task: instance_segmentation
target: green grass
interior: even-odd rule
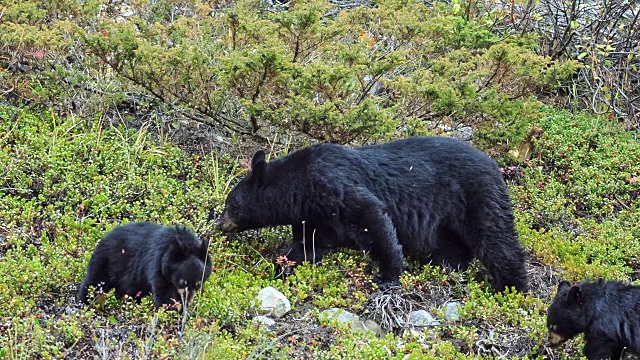
[[[544,135],[536,144],[536,154],[525,171],[521,184],[512,188],[518,207],[519,232],[521,239],[545,264],[564,268],[572,281],[588,277],[600,277],[624,279],[632,275],[639,279],[638,257],[640,253],[640,207],[640,142],[632,132],[625,132],[615,124],[584,114],[573,117],[566,113],[552,113],[540,120],[539,126],[544,130]]]
[[[16,359],[106,356],[110,358],[253,358],[464,359],[508,353],[510,357],[544,358],[548,353],[544,345],[546,308],[553,291],[551,281],[538,273],[532,294],[495,294],[475,278],[477,266],[464,273],[447,273],[431,266],[417,267],[402,276],[402,292],[444,293],[462,300],[461,319],[428,330],[423,334],[390,334],[381,339],[318,323],[317,313],[331,307],[342,307],[362,314],[375,290],[368,268],[369,258],[354,250],[328,256],[321,266],[303,265],[284,282],[273,279],[274,269],[265,256],[289,235],[286,230],[276,229],[251,232],[229,239],[214,231],[208,214],[220,212],[233,178],[241,173],[241,166],[227,154],[189,155],[145,129],[136,131],[95,119],[59,118],[51,112],[0,106],[0,358]],[[544,130],[530,162],[520,164],[523,173],[510,182],[520,238],[532,257],[559,276],[574,280],[599,276],[637,281],[640,228],[640,180],[640,143],[631,134],[597,118],[549,110],[537,125]],[[148,297],[141,304],[118,300],[109,294],[104,309],[82,309],[75,305],[76,289],[97,241],[109,230],[123,221],[149,220],[167,224],[181,223],[192,227],[198,234],[210,238],[214,270],[202,293],[198,295],[185,325],[175,312],[156,311]],[[272,334],[251,323],[256,311],[256,294],[265,286],[275,286],[291,300],[294,310],[278,322],[278,330]],[[574,359],[582,344],[577,340],[553,355],[560,359]],[[437,307],[428,310],[442,320],[442,304],[432,298]]]

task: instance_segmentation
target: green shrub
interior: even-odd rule
[[[65,0],[55,9],[30,1],[8,4],[8,14],[0,28],[0,37],[10,45],[3,51],[20,55],[45,49],[47,55],[27,62],[34,68],[44,70],[45,82],[32,78],[30,88],[22,90],[28,97],[60,103],[59,97],[67,99],[64,103],[77,111],[88,111],[86,103],[94,107],[94,111],[109,111],[133,102],[143,111],[150,101],[147,95],[197,121],[224,127],[236,134],[253,133],[270,140],[274,133],[304,134],[318,140],[345,143],[429,133],[439,126],[473,125],[481,130],[500,126],[500,132],[483,131],[479,136],[484,147],[492,147],[502,142],[522,137],[528,122],[537,117],[534,96],[543,89],[552,90],[558,81],[571,75],[577,69],[574,62],[559,63],[537,55],[535,39],[527,35],[498,36],[492,29],[503,13],[495,11],[470,16],[458,7],[436,3],[432,7],[416,1],[383,0],[371,8],[359,7],[341,11],[326,0],[304,0],[290,2],[286,10],[267,9],[261,1],[222,2],[210,5],[197,1],[184,1],[180,7],[168,1],[131,3],[132,16],[126,18],[108,11],[96,13],[96,4]],[[61,11],[61,20],[50,16],[52,10]],[[24,7],[32,16],[18,16]],[[118,76],[110,75],[105,65]]]
[[[638,197],[640,193],[640,144],[635,138],[633,133],[627,132],[618,125],[588,114],[573,115],[548,109],[548,114],[536,123],[545,132],[535,143],[535,151],[524,173],[521,184],[513,189],[521,210],[518,228],[521,239],[535,251],[546,263],[564,265],[573,280],[589,277],[625,278],[637,270],[637,255],[640,251],[638,240],[640,234]]]

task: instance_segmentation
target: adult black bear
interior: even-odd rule
[[[556,297],[548,309],[547,320],[547,325],[549,333],[549,342],[551,346],[557,346],[581,333],[585,334],[584,356],[589,360],[620,359],[624,351],[640,354],[640,286],[634,286],[615,281],[605,281],[601,280],[597,282],[583,282],[573,286],[568,281],[563,281],[559,284]]]
[[[462,141],[445,137],[414,137],[382,144],[355,148],[326,143],[304,148],[267,164],[263,150],[253,156],[250,173],[228,194],[223,215],[217,224],[218,228],[228,233],[276,225],[292,225],[294,240],[288,258],[297,262],[307,259],[311,261],[315,249],[315,262],[319,261],[326,251],[340,247],[355,248],[367,251],[380,268],[376,280],[383,288],[398,284],[403,267],[403,252],[418,259],[464,269],[475,256],[482,262],[492,277],[495,288],[501,291],[507,286],[527,291],[527,275],[525,269],[525,253],[518,240],[514,229],[512,209],[506,186],[495,162],[483,153]]]
[[[208,243],[200,239],[188,229],[182,226],[168,227],[149,222],[137,222],[119,226],[110,231],[98,244],[89,262],[86,275],[80,287],[78,298],[80,302],[87,304],[89,287],[93,287],[106,293],[114,288],[117,297],[127,295],[138,299],[152,292],[155,306],[173,305],[191,301],[195,293],[209,277],[211,273],[211,260],[207,253]]]

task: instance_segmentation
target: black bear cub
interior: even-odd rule
[[[135,222],[119,226],[110,231],[98,244],[89,262],[86,274],[80,287],[78,298],[80,302],[87,304],[89,287],[105,292],[115,289],[116,296],[120,298],[127,295],[138,300],[152,292],[155,305],[159,307],[166,305],[171,307],[177,304],[184,304],[191,301],[195,293],[209,277],[211,273],[211,259],[207,252],[208,245],[207,241],[202,240],[184,226],[166,226],[149,222]]]
[[[327,143],[310,146],[293,152],[286,156],[266,163],[264,151],[255,152],[250,171],[228,195],[222,216],[217,223],[218,228],[228,233],[277,225],[292,225],[293,244],[286,256],[297,263],[306,260],[318,262],[327,251],[343,247],[365,250],[378,265],[379,271],[375,278],[382,288],[398,285],[403,266],[403,252],[419,260],[465,269],[473,258],[478,258],[488,270],[496,290],[513,287],[521,291],[527,291],[527,274],[525,268],[525,253],[514,230],[512,208],[506,185],[496,163],[482,152],[459,140],[438,136],[432,137],[414,137],[382,144],[353,148]]]
[[[547,320],[547,325],[549,333],[549,342],[551,346],[557,346],[583,332],[585,342],[584,351],[585,357],[590,360],[620,359],[624,351],[640,354],[640,286],[634,286],[615,281],[607,281],[601,280],[597,282],[585,281],[573,286],[568,281],[562,281],[558,286],[557,295],[548,309]]]

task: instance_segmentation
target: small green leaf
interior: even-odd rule
[[[109,321],[111,325],[117,325],[118,322],[114,315],[112,315],[109,317]]]
[[[583,59],[587,54],[586,52],[583,52],[579,54],[577,58],[579,60]]]

